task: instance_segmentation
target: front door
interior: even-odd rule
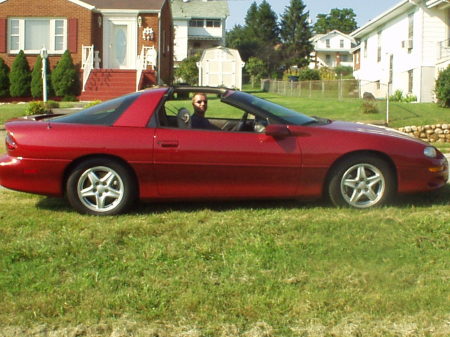
[[[136,17],[105,17],[104,34],[104,44],[103,48],[104,52],[103,59],[103,68],[112,69],[135,69],[136,65],[137,47],[137,40]]]
[[[293,196],[297,191],[300,180],[300,150],[295,137],[289,137],[282,139],[276,139],[263,133],[247,132],[234,132],[214,131],[195,129],[158,128],[155,133],[154,166],[160,196],[169,197],[248,197]]]

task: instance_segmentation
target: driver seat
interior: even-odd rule
[[[178,110],[177,117],[177,122],[178,128],[186,129],[191,127],[191,116],[189,111],[185,108],[181,108]]]

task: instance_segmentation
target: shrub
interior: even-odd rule
[[[51,75],[51,80],[54,91],[56,95],[61,97],[70,96],[76,96],[79,86],[77,72],[73,63],[73,61],[69,51],[65,51],[65,52],[57,64]]]
[[[393,102],[401,102],[403,99],[403,92],[400,90],[396,90],[393,95],[389,96],[389,100]]]
[[[88,108],[99,104],[103,101],[100,100],[96,100],[92,101],[85,105],[84,108]]]
[[[32,97],[37,98],[43,96],[43,90],[42,67],[43,65],[41,56],[39,55],[36,60],[31,76],[31,93]],[[46,76],[47,88],[47,95],[52,95],[51,79],[50,68],[49,63],[47,58],[46,61],[46,70],[47,78]]]
[[[440,72],[436,81],[435,87],[436,87],[435,91],[437,100],[438,100],[438,104],[443,107],[450,107],[450,64],[446,69]]]
[[[8,97],[9,95],[9,89],[10,85],[9,76],[9,67],[5,64],[4,60],[0,58],[0,97]]]
[[[416,96],[412,94],[408,94],[405,96],[404,96],[402,91],[400,90],[396,90],[393,95],[389,96],[389,100],[393,102],[402,102],[409,103],[417,101],[417,97]]]
[[[250,57],[247,62],[245,66],[246,71],[247,71],[250,76],[252,87],[265,76],[267,75],[266,67],[267,69],[267,67],[265,63],[262,59],[255,57]]]
[[[69,95],[65,95],[62,99],[62,101],[67,102],[75,102],[77,101],[77,97],[73,95],[67,94]]]
[[[29,103],[25,111],[25,114],[29,116],[30,115],[45,114],[49,113],[49,111],[43,101],[33,101]]]
[[[31,75],[29,65],[25,56],[24,52],[21,50],[15,59],[12,65],[11,71],[9,75],[10,81],[10,95],[13,97],[30,97]]]
[[[179,63],[179,67],[175,71],[175,75],[177,79],[190,85],[198,85],[199,80],[198,75],[198,69],[196,64],[200,59],[200,54],[195,55],[185,59]]]
[[[304,68],[300,70],[298,75],[299,77],[299,81],[315,80],[319,80],[321,79],[319,71],[315,69]]]
[[[352,78],[353,76],[353,68],[350,66],[338,66],[334,68],[334,70],[336,74],[340,79],[341,75],[343,78]]]
[[[48,100],[46,103],[46,108],[49,109],[53,109],[61,107],[59,106],[61,105],[57,102],[52,100]]]
[[[322,67],[320,68],[319,69],[319,74],[321,79],[324,80],[334,80],[336,79],[336,75],[334,71],[331,69],[327,67]]]

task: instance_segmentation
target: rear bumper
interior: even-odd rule
[[[6,188],[19,191],[33,193],[48,195],[59,196],[63,195],[62,179],[64,170],[67,164],[67,161],[60,161],[40,159],[29,159],[5,155],[0,158],[0,185]]]

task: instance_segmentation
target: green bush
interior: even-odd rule
[[[51,80],[54,92],[55,92],[56,96],[62,97],[71,96],[76,96],[77,92],[79,88],[78,77],[72,58],[69,51],[65,51],[55,68],[51,74]]]
[[[443,107],[450,107],[450,64],[446,69],[440,72],[436,81],[435,87],[436,87],[435,91],[437,100],[438,100],[438,104]]]
[[[59,106],[61,105],[57,102],[52,100],[48,100],[46,103],[46,108],[49,109],[53,109],[61,107]]]
[[[37,98],[43,97],[43,88],[42,69],[42,65],[43,65],[41,56],[38,56],[35,63],[31,76],[31,93],[32,97]],[[52,95],[51,78],[50,67],[48,59],[46,59],[47,89],[47,95],[50,96]]]
[[[319,71],[315,69],[303,68],[298,72],[299,81],[318,80],[320,80],[321,79]]]
[[[88,108],[99,104],[103,102],[100,100],[95,100],[93,101],[92,101],[85,105],[84,108]]]
[[[375,114],[379,112],[376,100],[366,99],[364,99],[361,107],[362,113],[367,114]]]
[[[334,68],[334,70],[336,74],[340,79],[341,75],[343,78],[353,78],[353,68],[350,66],[338,66]]]
[[[190,85],[198,85],[199,80],[198,73],[198,69],[196,64],[200,59],[200,54],[196,54],[196,55],[189,57],[185,59],[179,63],[179,67],[175,71],[175,75],[178,81],[186,83]]]
[[[30,95],[31,77],[30,68],[26,58],[24,52],[21,50],[15,59],[12,65],[11,71],[9,75],[10,81],[10,95],[13,97],[29,97]]]
[[[416,96],[412,94],[408,94],[405,96],[404,96],[402,91],[400,90],[396,90],[393,95],[389,96],[389,100],[392,102],[400,102],[409,103],[417,101],[417,97]]]
[[[0,97],[8,97],[9,95],[9,89],[10,85],[9,76],[9,67],[5,64],[4,60],[0,58]]]
[[[27,116],[41,114],[45,114],[49,113],[49,111],[43,101],[34,101],[30,102],[25,110],[25,113]]]

